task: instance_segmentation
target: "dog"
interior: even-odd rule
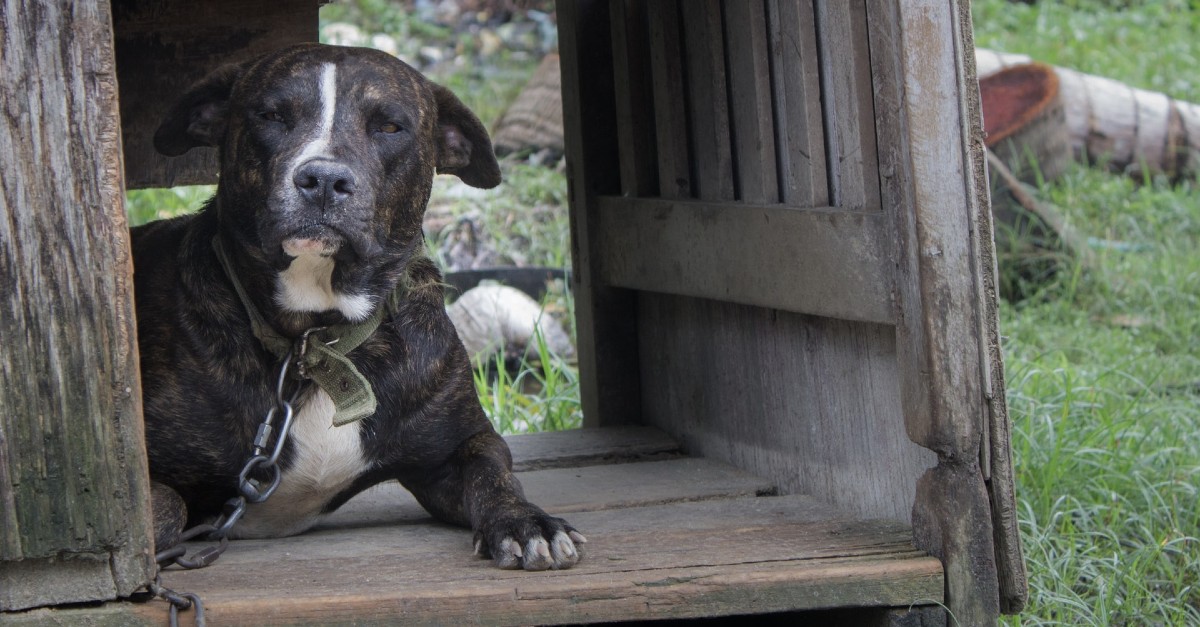
[[[367,486],[398,479],[435,518],[473,529],[475,550],[502,568],[563,569],[578,563],[585,538],[574,528],[528,501],[511,469],[511,454],[478,403],[468,356],[445,311],[440,272],[423,254],[422,220],[435,172],[448,173],[479,189],[498,186],[501,174],[487,132],[475,115],[453,94],[394,57],[371,49],[300,44],[217,70],[193,86],[171,108],[154,136],[157,151],[174,157],[200,145],[218,149],[220,178],[215,194],[198,213],[148,224],[131,230],[147,447],[152,480],[182,496],[191,525],[219,518],[224,504],[238,493],[239,473],[255,452],[257,428],[277,402],[277,385],[298,389],[291,431],[280,452],[278,489],[263,503],[251,503],[227,534],[233,538],[286,536],[303,532]],[[272,473],[264,465],[248,474],[260,484],[271,483]],[[289,373],[279,374],[287,357]]]

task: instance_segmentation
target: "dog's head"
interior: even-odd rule
[[[306,44],[275,51],[246,63],[222,67],[195,85],[173,106],[155,135],[155,147],[165,155],[179,155],[197,146],[217,146],[221,158],[217,202],[220,223],[280,274],[276,303],[290,311],[340,310],[348,319],[364,319],[391,289],[410,256],[420,249],[422,218],[435,172],[455,174],[469,185],[488,189],[500,183],[499,169],[484,125],[452,94],[394,57],[375,50]]]

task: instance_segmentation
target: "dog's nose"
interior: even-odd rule
[[[326,207],[334,205],[349,198],[355,192],[355,183],[353,173],[348,166],[332,161],[315,159],[302,164],[295,172],[294,183],[302,197],[309,202]]]

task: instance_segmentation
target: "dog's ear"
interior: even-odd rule
[[[488,133],[478,118],[448,89],[435,84],[433,86],[438,108],[437,137],[437,172],[455,175],[469,185],[479,188],[493,188],[501,182],[500,171]]]
[[[192,86],[171,108],[155,133],[154,144],[157,151],[168,156],[178,156],[197,146],[218,146],[223,139],[227,123],[228,101],[234,84],[244,72],[247,64],[231,64],[220,67]]]

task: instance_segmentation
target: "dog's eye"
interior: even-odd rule
[[[267,121],[271,122],[282,123],[285,121],[283,116],[279,113],[275,111],[266,111],[259,114],[261,118]]]
[[[397,124],[393,123],[385,123],[378,126],[378,131],[387,134],[394,134],[400,132],[403,128]]]

